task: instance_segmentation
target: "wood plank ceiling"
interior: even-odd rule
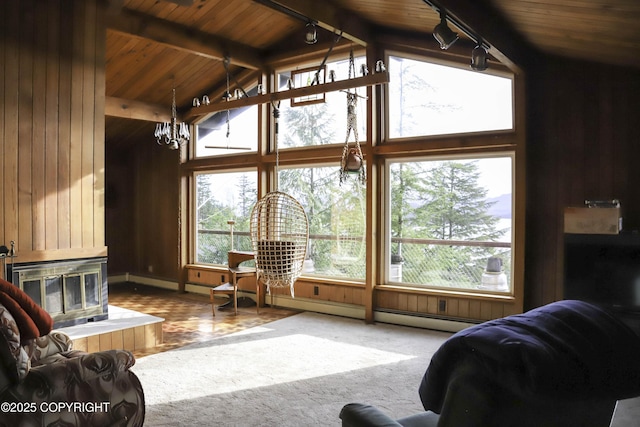
[[[430,33],[439,20],[438,14],[422,0],[277,0],[277,4],[319,22],[319,44],[310,46],[303,43],[305,20],[295,13],[284,13],[267,0],[109,0],[108,7],[106,45],[106,136],[108,144],[126,145],[152,142],[155,122],[165,120],[170,111],[172,87],[176,88],[177,103],[180,111],[189,110],[194,97],[210,94],[216,100],[226,84],[224,58],[228,56],[232,75],[257,81],[256,70],[264,69],[266,61],[290,51],[327,50],[334,29],[344,30],[346,38],[359,42],[399,34],[412,34],[436,44]],[[517,62],[525,62],[539,55],[551,55],[640,68],[640,0],[441,0],[435,2],[479,33],[500,52]]]

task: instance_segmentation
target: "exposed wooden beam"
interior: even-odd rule
[[[443,7],[447,14],[463,24],[481,37],[484,42],[490,46],[489,52],[492,56],[515,72],[527,67],[538,59],[539,54],[520,34],[515,31],[502,15],[497,12],[488,2],[475,0],[422,0],[428,5],[434,5],[438,10]]]
[[[153,104],[113,97],[106,97],[105,104],[105,115],[108,116],[147,121],[164,122],[169,122],[171,119],[171,107]],[[178,120],[183,120],[179,116]]]
[[[124,9],[118,14],[107,16],[107,26],[109,30],[135,37],[149,39],[177,50],[186,51],[198,55],[222,61],[228,56],[231,64],[251,69],[264,69],[262,55],[257,49],[222,38],[201,32],[170,22],[147,15]]]
[[[389,82],[389,76],[387,72],[382,72],[361,77],[299,88],[294,88],[289,90],[259,95],[241,99],[217,103],[199,107],[193,108],[184,115],[188,117],[200,116],[216,112],[221,111],[261,104],[324,93],[380,84],[385,84]]]
[[[313,0],[270,0],[266,2],[261,1],[262,4],[270,3],[274,3],[297,13],[317,22],[317,25],[331,32],[342,33],[342,37],[364,46],[371,41],[371,31],[369,25],[365,22],[357,15],[344,9],[337,7],[330,2]]]

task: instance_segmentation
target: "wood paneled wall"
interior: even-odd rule
[[[528,105],[527,126],[528,130],[527,153],[527,214],[525,292],[525,309],[534,307],[563,298],[563,207],[584,205],[584,199],[608,199],[617,198],[621,201],[624,221],[624,228],[628,231],[640,229],[640,70],[552,58],[535,69],[528,72]]]
[[[104,189],[105,169],[104,146],[104,116],[105,82],[104,76],[105,26],[97,0],[23,0],[0,2],[0,142],[0,245],[15,241],[19,262],[76,258],[106,254],[104,223]]]
[[[179,279],[178,272],[179,182],[180,173],[178,151],[168,149],[157,144],[153,135],[155,123],[149,123],[147,138],[139,140],[136,145],[127,147],[119,144],[107,143],[107,193],[106,197],[107,239],[109,250],[108,270],[110,275],[125,273],[150,276],[175,281]]]

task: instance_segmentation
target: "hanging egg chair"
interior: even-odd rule
[[[257,202],[252,211],[250,219],[250,234],[255,260],[258,281],[266,284],[268,294],[272,288],[288,287],[292,296],[294,296],[294,283],[301,274],[307,250],[308,236],[308,219],[302,206],[296,199],[285,193],[278,191],[274,191],[267,194]]]

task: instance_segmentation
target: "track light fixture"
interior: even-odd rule
[[[446,50],[456,42],[459,38],[457,34],[448,27],[447,22],[446,12],[442,9],[440,11],[440,23],[435,27],[433,31],[433,35],[440,45],[441,49]]]
[[[487,52],[483,45],[481,41],[479,40],[476,47],[472,50],[471,59],[471,68],[475,71],[483,71],[488,68],[487,61]]]
[[[305,27],[306,32],[305,33],[305,42],[308,44],[315,44],[317,41],[317,36],[316,25],[312,22],[308,22]]]

